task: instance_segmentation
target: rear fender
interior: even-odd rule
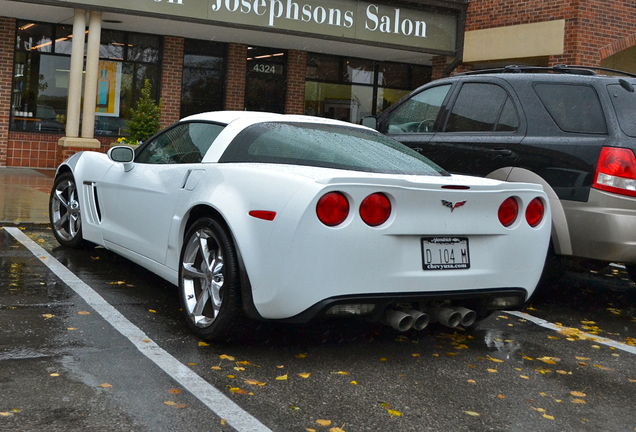
[[[510,182],[522,182],[538,184],[542,185],[544,190],[548,197],[550,204],[552,216],[552,228],[551,233],[553,246],[556,254],[563,255],[572,255],[572,247],[567,220],[563,208],[559,199],[555,192],[547,182],[541,177],[535,173],[526,169],[514,167],[506,167],[493,171],[485,177]]]

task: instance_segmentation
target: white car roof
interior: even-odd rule
[[[274,113],[266,112],[244,111],[215,111],[213,112],[208,112],[192,115],[184,118],[180,121],[185,121],[200,120],[221,123],[228,125],[233,122],[240,121],[250,124],[262,122],[273,121],[306,122],[322,124],[330,124],[367,129],[366,127],[347,122],[326,118],[312,116]]]

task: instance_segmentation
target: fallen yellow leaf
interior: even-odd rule
[[[216,370],[221,370],[223,369],[219,366],[214,366],[212,367],[211,368],[211,369]]]
[[[496,373],[499,372],[495,369],[492,369],[488,368],[487,371],[491,373]]]
[[[602,370],[608,371],[612,371],[614,369],[610,368],[597,364],[594,365],[594,366]]]
[[[583,357],[576,356],[576,359],[582,361],[589,361],[590,359],[591,358]]]
[[[569,394],[575,397],[585,397],[586,395],[585,393],[577,391],[573,391]]]
[[[463,411],[467,414],[471,416],[479,416],[482,414],[472,411]]]
[[[505,396],[501,394],[500,395],[499,393],[498,398],[503,399],[505,399]]]
[[[176,389],[172,388],[174,389],[170,389],[166,392],[170,393],[175,394],[180,394],[181,392],[180,390]]]
[[[393,417],[393,416],[397,416],[398,417],[402,415],[402,413],[398,411],[394,410],[388,409],[388,413]]]
[[[344,375],[350,375],[350,372],[343,371],[339,371],[338,373],[337,371],[337,374]]]
[[[257,380],[251,379],[247,379],[249,380],[244,380],[245,383],[251,385],[255,385],[262,386],[266,385],[266,383],[260,382]]]
[[[470,380],[467,380],[467,382],[472,384],[476,384],[476,381],[472,379],[468,379]]]
[[[322,426],[327,426],[331,425],[332,421],[330,420],[325,420],[319,419],[315,421]]]
[[[50,373],[50,376],[53,377],[59,377],[59,373]]]
[[[219,356],[220,359],[225,360],[234,361],[235,359],[234,357],[227,355],[224,354]]]
[[[555,419],[554,416],[549,415],[545,414],[543,414],[543,417],[550,420],[554,420]]]
[[[334,427],[329,430],[329,432],[345,432],[342,428],[338,427]]]
[[[359,384],[355,381],[351,381],[351,384],[353,385],[357,385]]]
[[[13,416],[13,414],[9,412],[0,412],[0,416],[5,417]]]
[[[208,347],[209,345],[208,343],[201,341],[197,343],[199,344],[198,345],[201,347]]]
[[[294,356],[297,358],[302,359],[303,359],[307,357],[307,354],[305,353],[301,353]]]
[[[150,309],[149,308],[149,312],[154,313],[156,313],[156,310]]]
[[[42,316],[46,319],[44,320],[52,318],[55,316],[52,314],[43,314]]]
[[[576,399],[572,399],[571,402],[577,404],[586,404],[586,401],[582,399],[578,399],[578,398]]]
[[[105,388],[109,388],[114,387],[111,384],[107,383],[103,383],[99,385],[98,386],[98,387]]]
[[[303,378],[310,378],[308,377],[312,374],[310,373],[299,373],[298,375]]]
[[[78,314],[83,315],[88,315],[91,313],[87,311],[79,311]]]
[[[246,394],[249,393],[245,390],[241,389],[237,387],[230,387],[230,392],[240,394]]]
[[[501,363],[505,362],[504,361],[504,360],[499,359],[488,356],[488,359],[494,362]]]
[[[276,377],[276,380],[283,381],[281,380],[286,380],[288,379],[288,375],[287,374],[280,376]]]
[[[165,401],[164,404],[170,406],[177,408],[183,409],[181,408],[186,408],[186,405],[184,404],[179,404],[172,401]]]

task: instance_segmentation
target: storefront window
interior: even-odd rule
[[[208,111],[222,110],[224,105],[224,86],[226,70],[226,44],[198,40],[186,39],[184,46],[184,55],[181,100],[181,117]]]
[[[18,21],[14,64],[13,87],[10,128],[16,131],[43,132],[63,134],[65,130],[68,98],[72,26],[58,25]],[[159,90],[161,39],[156,36],[141,35],[104,29],[101,34],[98,91],[96,103],[95,136],[121,136],[125,134],[126,121],[130,116],[130,109],[141,94],[145,78],[150,80],[157,99]]]
[[[285,50],[254,47],[248,47],[246,83],[245,106],[246,110],[253,111],[261,111],[283,113],[285,108],[286,78],[286,62],[287,56]]]
[[[354,123],[359,123],[364,116],[378,114],[415,88],[431,80],[431,67],[389,62],[376,62],[369,60],[338,57],[321,54],[308,54],[305,99],[305,114],[348,121]]]

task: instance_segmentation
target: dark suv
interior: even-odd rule
[[[559,66],[548,68],[510,66],[502,69],[466,73],[435,81],[417,89],[381,114],[376,121],[365,119],[365,124],[375,125],[378,130],[417,150],[450,172],[474,175],[516,182],[529,182],[542,184],[550,199],[553,220],[552,239],[547,269],[558,272],[560,257],[567,256],[585,259],[588,265],[624,262],[632,280],[636,278],[636,76],[606,69],[575,66]]]

